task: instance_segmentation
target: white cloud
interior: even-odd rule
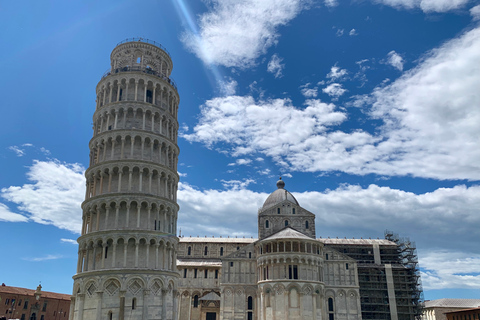
[[[478,267],[480,264],[480,256],[463,252],[442,250],[440,251],[425,252],[425,254],[420,256],[419,261],[422,269],[421,276],[423,288],[427,290],[442,289],[453,289],[457,288],[468,289],[480,289],[480,277]]]
[[[60,238],[61,242],[66,243],[77,245],[78,245],[78,242],[77,241],[73,239],[69,239],[61,238],[61,240]]]
[[[9,222],[27,222],[28,218],[20,214],[9,211],[11,210],[4,204],[0,203],[0,221]]]
[[[282,72],[285,66],[284,64],[281,64],[282,60],[277,54],[274,54],[269,62],[267,67],[267,71],[273,74],[274,74],[275,78],[278,78],[283,76]]]
[[[473,20],[476,21],[476,20],[480,20],[480,5],[479,5],[472,7],[470,10],[470,15],[471,15]]]
[[[325,6],[329,7],[333,7],[338,6],[338,1],[336,0],[324,0],[324,2]]]
[[[50,260],[54,260],[62,258],[64,256],[58,255],[46,255],[48,256],[41,257],[27,258],[23,258],[23,260],[35,262],[40,262]]]
[[[341,84],[337,83],[334,83],[330,84],[326,87],[322,89],[322,91],[334,99],[336,99],[344,94],[347,90],[343,88]]]
[[[344,32],[344,29],[337,29],[336,32],[336,36],[340,37],[343,36]]]
[[[261,175],[269,175],[271,172],[271,170],[267,168],[268,169],[265,169],[257,172]]]
[[[307,84],[300,86],[301,92],[302,95],[307,98],[316,98],[318,95],[318,89],[317,87],[311,88],[309,88],[310,83],[307,83]]]
[[[333,66],[332,66],[330,71],[327,75],[327,79],[328,78],[334,81],[339,81],[345,78],[345,77],[348,73],[349,72],[345,69],[342,69],[336,65],[335,65]]]
[[[187,173],[182,173],[177,171],[177,174],[181,177],[187,177]]]
[[[355,30],[354,28],[350,30],[349,35],[350,36],[357,36],[358,35],[358,31],[357,33],[356,28]]]
[[[252,183],[256,183],[256,181],[252,179],[246,179],[242,180],[221,180],[223,186],[228,189],[233,190],[240,190],[245,189],[248,185]]]
[[[228,166],[243,165],[248,165],[253,161],[250,159],[237,159],[235,163],[229,163]],[[250,152],[247,150],[243,150],[242,149],[241,154],[245,154]]]
[[[29,169],[27,177],[31,183],[20,186],[13,186],[1,189],[1,196],[7,200],[17,204],[19,209],[27,213],[29,220],[43,224],[50,224],[62,229],[65,229],[76,233],[80,233],[82,212],[80,207],[85,195],[85,182],[83,174],[84,170],[79,164],[68,164],[57,161],[41,161],[35,160],[33,164]]]
[[[21,147],[15,146],[10,146],[8,149],[14,152],[15,152],[18,157],[21,157],[25,155],[25,150],[20,148]]]
[[[255,59],[266,52],[268,48],[276,43],[279,36],[277,29],[295,18],[302,10],[307,8],[309,1],[293,0],[267,0],[263,1],[251,0],[227,0],[223,1],[214,0],[209,1],[210,9],[199,17],[199,34],[183,33],[182,42],[206,64],[217,64],[229,67],[247,68],[255,64]]]
[[[387,59],[386,59],[385,63],[390,65],[399,70],[399,71],[403,71],[404,59],[399,54],[394,51],[390,51],[387,55]]]
[[[374,90],[372,94],[357,100],[356,105],[363,105],[373,119],[383,123],[374,134],[360,130],[340,131],[337,126],[350,116],[345,112],[339,112],[334,105],[325,104],[317,100],[306,100],[306,107],[297,108],[287,99],[256,101],[251,97],[236,96],[216,98],[207,101],[201,108],[201,117],[193,132],[182,136],[188,140],[201,142],[210,147],[221,142],[226,151],[235,156],[256,152],[273,158],[278,164],[291,170],[312,172],[337,170],[360,175],[372,173],[387,176],[402,176],[406,175],[439,179],[457,179],[480,180],[480,150],[478,140],[480,133],[480,108],[480,96],[477,92],[480,85],[480,28],[472,30],[428,53],[415,68],[409,70],[390,85],[383,84]],[[326,92],[333,93],[335,86]]]
[[[219,81],[218,86],[219,84],[219,88],[223,95],[227,96],[234,95],[236,91],[236,88],[238,84],[235,80],[231,79],[224,81]]]
[[[280,176],[285,177],[292,178],[292,175],[289,173],[285,173]]]
[[[47,149],[43,147],[41,147],[40,150],[43,154],[47,155],[47,156],[51,154],[51,152]]]
[[[453,10],[459,9],[465,6],[470,0],[373,0],[374,2],[383,4],[388,5],[394,7],[398,9],[421,9],[424,13],[437,12],[447,12]]]

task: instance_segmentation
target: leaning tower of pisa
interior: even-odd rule
[[[177,144],[179,95],[175,84],[170,77],[173,65],[168,52],[160,44],[142,39],[127,39],[116,46],[111,54],[111,68],[101,79],[96,88],[96,108],[93,118],[93,137],[90,141],[90,162],[86,174],[86,195],[83,204],[83,224],[79,244],[77,273],[73,276],[74,282],[70,316],[72,320],[177,319],[176,287],[177,283],[176,252],[177,244],[176,229],[178,206],[176,200],[178,182],[177,165],[179,150]]]

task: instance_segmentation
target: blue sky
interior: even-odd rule
[[[110,65],[109,55],[118,42],[131,37],[142,37],[157,41],[167,48],[174,62],[172,77],[179,87],[180,101],[179,218],[182,235],[256,237],[257,212],[281,175],[302,206],[315,213],[318,237],[382,237],[386,228],[416,241],[426,299],[449,298],[480,298],[480,211],[480,25],[480,2],[471,0],[324,0],[312,1],[280,0],[164,1],[67,1],[0,1],[1,76],[0,83],[2,122],[0,129],[0,239],[4,245],[0,281],[13,286],[33,288],[41,281],[45,290],[70,294],[77,258],[76,239],[79,235],[85,182],[82,174],[87,167],[96,84]]]

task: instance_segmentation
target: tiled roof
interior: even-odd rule
[[[184,267],[221,267],[222,263],[220,259],[200,260],[202,259],[177,259],[177,266]]]
[[[266,240],[283,239],[297,239],[312,240],[316,240],[309,237],[298,231],[297,231],[290,227],[287,227],[263,239],[262,240],[262,241]]]
[[[198,300],[209,301],[220,301],[220,296],[216,293],[212,291],[203,297]]]
[[[323,238],[319,238],[318,241],[322,242],[327,245],[331,244],[332,245],[337,245],[335,244],[342,245],[371,245],[375,244],[382,245],[389,245],[396,246],[395,242],[384,239],[345,239]]]
[[[0,286],[0,293],[13,294],[34,296],[35,290],[17,287],[7,286]],[[62,300],[70,300],[71,295],[51,292],[41,290],[41,298],[57,299]]]
[[[189,243],[240,243],[244,243],[248,244],[253,242],[257,240],[258,239],[248,238],[224,238],[218,237],[220,238],[212,237],[180,237],[178,242]]]
[[[348,239],[326,238],[317,238],[317,240],[327,245],[371,245],[376,244],[381,245],[396,246],[395,242],[390,241],[385,239]],[[259,239],[253,238],[237,238],[203,237],[180,237],[179,240],[182,243],[230,243],[249,244],[254,242]]]
[[[442,298],[444,299],[439,299],[435,300],[425,301],[425,308],[439,307],[452,308],[475,308],[480,306],[480,299],[456,299]]]

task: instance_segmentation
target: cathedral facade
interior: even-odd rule
[[[344,254],[327,247],[315,238],[315,215],[301,207],[293,195],[284,188],[285,184],[281,179],[277,183],[277,189],[267,199],[258,213],[258,239],[232,238],[180,238],[177,264],[180,274],[178,290],[181,295],[179,303],[180,319],[202,320],[225,319],[266,320],[309,319],[313,320],[322,319],[361,319],[360,295],[356,261]]]
[[[177,189],[179,178],[177,171],[179,149],[177,144],[179,95],[175,84],[170,77],[173,66],[169,53],[160,44],[144,39],[127,39],[116,46],[111,54],[111,67],[97,85],[96,109],[93,118],[93,136],[90,142],[90,164],[86,172],[86,195],[82,206],[83,222],[79,245],[77,271],[75,275],[69,315],[69,320],[218,320],[285,320],[289,319],[336,320],[380,319],[391,320],[413,320],[418,316],[421,296],[414,246],[390,233],[386,234],[386,239],[324,239],[316,237],[315,215],[302,207],[280,179],[258,213],[258,238],[207,238],[177,237]]]

